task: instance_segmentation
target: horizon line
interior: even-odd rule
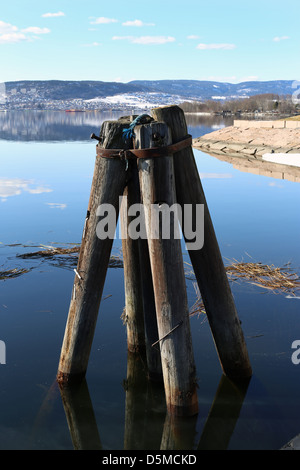
[[[86,79],[75,80],[77,79],[68,79],[52,78],[50,79],[23,79],[3,81],[0,83],[4,83],[31,82],[48,82],[52,81],[65,82],[93,82],[110,83],[129,84],[135,82],[155,82],[172,81],[176,81],[187,82],[185,81],[194,82],[205,82],[220,83],[234,85],[238,85],[244,83],[256,83],[279,82],[295,82],[297,79],[283,79],[261,80],[247,80],[239,82],[219,81],[220,80],[190,79],[138,79],[127,81],[106,80]]]

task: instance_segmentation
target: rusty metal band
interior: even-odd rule
[[[183,139],[176,143],[171,144],[167,146],[160,147],[156,147],[144,149],[109,149],[101,148],[98,143],[96,146],[97,152],[97,156],[107,158],[118,158],[128,160],[126,159],[141,158],[145,159],[150,158],[168,156],[173,154],[179,151],[192,145],[192,136],[188,135]]]

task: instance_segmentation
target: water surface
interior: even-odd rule
[[[143,361],[127,355],[126,332],[121,319],[124,303],[123,270],[110,268],[106,280],[86,380],[81,389],[65,399],[73,403],[75,414],[79,416],[81,441],[77,445],[69,429],[63,402],[55,381],[74,277],[73,266],[40,259],[24,259],[17,257],[22,253],[39,250],[41,245],[69,246],[80,242],[88,201],[95,159],[95,142],[89,139],[91,132],[98,133],[102,120],[117,119],[119,114],[13,111],[0,114],[0,208],[1,212],[0,253],[0,271],[24,267],[28,272],[16,278],[0,281],[0,339],[6,343],[6,364],[0,365],[0,449],[73,449],[78,445],[106,449],[163,449],[168,436],[172,434],[165,410],[163,389],[147,380]],[[174,448],[278,449],[300,432],[299,375],[300,366],[292,363],[292,342],[300,338],[299,299],[265,290],[248,282],[239,281],[231,284],[239,316],[241,320],[254,373],[247,387],[239,390],[223,377],[207,321],[204,316],[191,318],[193,341],[198,381],[199,414],[196,419],[183,423]],[[224,261],[251,261],[280,266],[287,264],[299,274],[299,238],[300,232],[299,209],[299,183],[240,171],[228,163],[196,150],[195,156]],[[232,122],[200,116],[187,116],[188,128],[194,138]],[[190,306],[196,301],[193,281],[186,279]],[[127,374],[134,365],[136,371],[132,387],[127,387]],[[116,239],[112,253],[119,254],[121,243]],[[189,262],[188,255],[184,251],[184,259]]]

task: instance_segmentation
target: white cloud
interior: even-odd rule
[[[38,187],[30,189],[30,188],[25,189],[28,193],[32,194],[36,194],[49,193],[53,191],[51,189],[40,186],[38,186]]]
[[[193,40],[194,39],[199,39],[199,36],[197,35],[191,35],[187,36],[187,39]]]
[[[251,75],[249,76],[245,76],[240,78],[239,81],[240,82],[256,81],[259,80],[259,77],[255,75]]]
[[[31,194],[39,194],[52,192],[51,189],[40,186],[35,187],[31,187],[34,183],[34,181],[17,178],[0,178],[0,196],[3,202],[6,201],[7,197],[20,195],[23,192],[27,192]]]
[[[17,33],[14,33],[0,34],[0,44],[4,44],[15,43],[26,40],[28,40],[28,38],[25,34],[15,32]]]
[[[236,48],[236,45],[234,44],[222,43],[213,43],[209,44],[199,43],[196,48],[202,50],[220,50],[218,49],[225,50],[231,50]]]
[[[211,75],[207,76],[200,76],[202,77],[198,80],[212,81],[230,83],[238,83],[251,81],[255,81],[259,80],[259,76],[253,76],[255,75],[249,76],[240,76],[238,77],[234,75],[230,76],[214,76]]]
[[[274,43],[275,42],[280,42],[280,41],[289,39],[289,36],[284,36],[278,37],[279,36],[273,38]]]
[[[107,24],[114,23],[118,22],[118,20],[113,18],[101,17],[97,17],[99,18],[95,18],[89,23],[94,24]]]
[[[233,176],[232,174],[228,173],[200,173],[200,178],[219,179],[223,179],[232,178]]]
[[[275,182],[271,182],[267,184],[269,185],[267,186],[274,187],[283,188],[284,186],[282,184]]]
[[[55,209],[59,209],[64,210],[67,206],[67,204],[63,203],[46,203],[50,208]]]
[[[0,21],[0,44],[8,44],[17,43],[23,41],[28,41],[32,40],[31,34],[39,35],[42,34],[47,34],[51,31],[47,28],[42,28],[33,26],[20,30],[17,26],[7,23]]]
[[[95,47],[102,46],[102,44],[97,42],[95,42],[88,44],[84,44],[84,47]]]
[[[65,13],[61,11],[54,13],[46,13],[42,15],[41,16],[45,18],[56,17],[60,17],[65,16]]]
[[[18,29],[17,27],[12,25],[8,23],[6,23],[2,21],[0,21],[0,35],[4,34],[8,34],[13,33],[18,31]]]
[[[166,44],[164,43],[174,42],[176,38],[172,37],[168,36],[169,37],[163,36],[142,36],[138,37],[132,36],[115,36],[111,39],[114,40],[126,40],[134,44],[153,45]]]
[[[22,41],[27,39],[26,35],[22,34],[24,33],[19,32],[17,27],[8,23],[6,23],[2,21],[0,21],[0,44],[10,43],[14,43]]]
[[[51,32],[50,29],[46,28],[35,27],[33,26],[34,27],[29,27],[22,30],[23,33],[43,34],[47,34]]]
[[[122,25],[125,26],[141,27],[146,26],[155,26],[155,24],[153,23],[144,23],[143,21],[136,19],[137,20],[123,22]]]
[[[200,80],[210,81],[225,82],[239,82],[238,78],[235,76],[203,76],[205,77],[201,77]]]

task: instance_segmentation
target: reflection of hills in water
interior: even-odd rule
[[[187,125],[189,129],[189,132],[192,136],[194,138],[200,137],[215,130],[225,127],[233,125],[233,117],[225,117],[206,114],[186,113],[185,116]]]
[[[70,112],[60,111],[40,111],[36,110],[28,111],[12,111],[0,113],[0,139],[7,140],[30,141],[76,141],[89,140],[91,133],[98,135],[101,124],[105,120],[115,120],[124,114],[128,114],[128,111],[121,112],[103,111]],[[215,116],[192,114],[187,114],[186,119],[189,131],[194,138],[199,137],[209,132],[213,129],[217,129],[225,126],[232,125],[232,119]]]
[[[287,165],[269,162],[258,158],[242,157],[223,155],[212,153],[212,155],[220,160],[232,164],[233,168],[243,172],[255,174],[265,176],[271,177],[277,179],[286,180],[294,182],[300,182],[300,168]]]
[[[30,141],[76,141],[89,140],[91,132],[98,133],[103,120],[118,119],[120,113],[92,111],[88,112],[71,112],[73,113],[50,111],[9,111],[5,113],[0,113],[0,139],[7,140]]]

